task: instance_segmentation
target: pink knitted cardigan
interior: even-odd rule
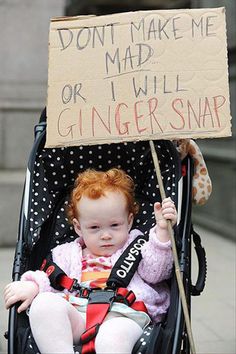
[[[168,287],[164,281],[172,276],[173,259],[170,241],[163,243],[158,240],[156,236],[155,228],[151,228],[149,235],[149,241],[144,244],[142,248],[142,259],[136,272],[130,282],[128,289],[133,291],[136,296],[136,300],[142,300],[147,307],[149,314],[154,322],[160,322],[168,309],[170,301],[170,296]],[[78,238],[75,241],[57,246],[52,251],[53,261],[70,277],[81,280],[82,264],[82,249]],[[51,286],[48,278],[45,272],[38,270],[36,271],[28,271],[22,275],[21,280],[35,281],[38,284],[40,292],[57,292]],[[136,229],[130,232],[128,240],[125,245],[111,256],[111,262],[113,266],[116,261],[128,245],[141,233]]]

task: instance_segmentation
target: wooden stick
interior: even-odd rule
[[[175,272],[181,300],[183,310],[186,326],[188,336],[190,345],[190,347],[192,354],[196,354],[195,346],[191,328],[190,318],[188,310],[187,302],[184,288],[181,275],[178,258],[176,246],[173,229],[172,230],[171,222],[169,219],[167,222],[171,241],[173,256],[175,268]],[[159,188],[162,200],[166,198],[166,196],[163,184],[160,168],[156,150],[154,144],[152,140],[149,141],[153,160],[157,178],[159,184]]]

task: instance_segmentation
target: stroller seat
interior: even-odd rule
[[[104,171],[114,167],[121,168],[132,177],[135,183],[135,195],[140,207],[139,212],[135,219],[133,227],[139,229],[145,236],[155,224],[155,218],[153,210],[154,203],[161,200],[157,178],[148,141],[141,141],[135,142],[49,149],[44,149],[46,130],[46,112],[44,111],[38,124],[35,129],[35,142],[28,163],[19,227],[18,245],[13,270],[13,280],[19,280],[21,275],[26,271],[39,269],[43,260],[53,247],[62,243],[73,241],[77,236],[68,221],[66,213],[69,195],[78,173],[90,168]],[[191,183],[192,167],[191,162],[187,161],[188,181],[184,181],[181,172],[181,164],[175,145],[169,141],[155,141],[155,146],[159,160],[162,178],[167,197],[170,196],[175,203],[179,216],[179,220],[175,235],[177,246],[181,259],[189,259],[181,266],[186,267],[183,279],[186,286],[186,292],[190,307],[191,282],[188,281],[191,276],[191,269],[189,261],[191,253],[191,197]],[[164,323],[152,325],[146,328],[142,337],[135,347],[133,353],[155,353],[158,344],[160,354],[177,353],[184,347],[185,353],[189,353],[189,348],[187,336],[181,336],[185,331],[183,316],[175,276],[168,282],[171,290],[171,304]],[[9,323],[9,354],[18,353],[35,354],[39,352],[31,335],[27,314],[17,315],[14,307],[10,312]]]

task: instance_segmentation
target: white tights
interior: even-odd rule
[[[71,304],[61,297],[54,293],[40,293],[34,300],[30,308],[29,318],[33,335],[39,349],[42,354],[74,354],[73,345],[78,343],[81,335],[85,329],[85,322],[79,311],[74,308]],[[119,317],[109,314],[106,319],[100,327],[95,342],[96,354],[111,354],[115,353],[124,354],[130,354],[136,342],[142,333],[141,327],[134,321],[125,317]]]

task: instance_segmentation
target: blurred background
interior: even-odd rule
[[[65,15],[71,16],[85,14],[99,15],[125,11],[180,8],[208,8],[225,6],[227,26],[229,74],[233,136],[230,138],[197,140],[206,160],[213,185],[213,191],[210,199],[205,206],[193,207],[193,220],[201,232],[203,243],[206,247],[208,263],[208,279],[206,292],[197,301],[193,300],[193,323],[198,345],[199,353],[235,354],[235,262],[236,216],[236,119],[236,0],[67,0],[0,0],[0,152],[0,265],[1,269],[0,286],[1,293],[6,283],[10,281],[13,255],[16,242],[21,199],[27,163],[34,138],[34,126],[38,121],[42,110],[46,105],[47,95],[48,39],[50,18]],[[2,320],[0,326],[0,352],[5,352],[5,341],[2,336],[3,331],[7,329],[7,312],[3,308],[3,299],[0,295],[0,315]]]

